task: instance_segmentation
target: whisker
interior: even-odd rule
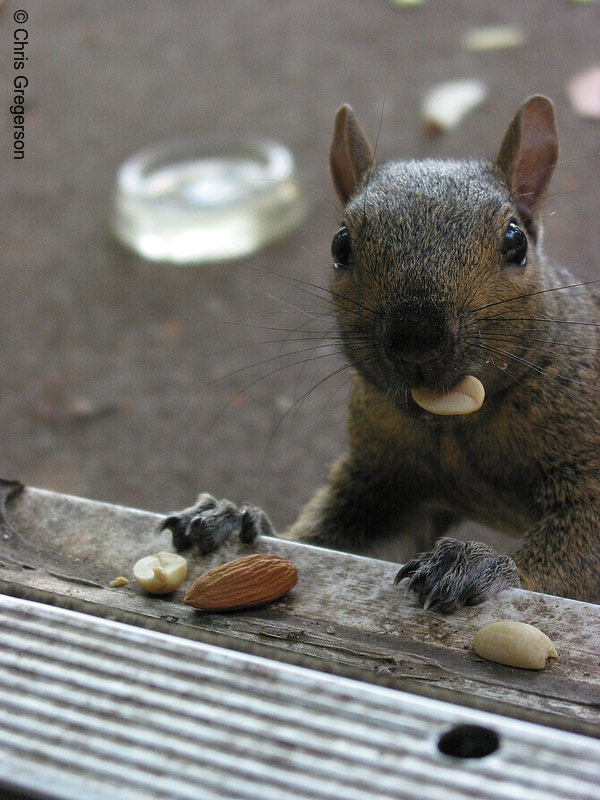
[[[521,357],[497,347],[489,345],[482,345],[482,349],[489,352],[495,352],[503,356],[506,360],[515,362],[523,365],[541,375],[563,389],[566,389],[565,384],[569,384],[579,386],[590,390],[594,392],[598,392],[598,389],[568,376],[563,375],[555,376],[548,375],[547,371],[527,359]]]
[[[221,324],[231,325],[237,327],[246,328],[250,330],[270,331],[276,333],[286,333],[297,334],[303,338],[320,337],[327,335],[332,332],[335,328],[329,328],[321,330],[314,330],[302,328],[290,328],[266,325],[258,325],[250,323],[232,321],[230,322],[224,322]],[[267,342],[259,342],[262,344]]]
[[[558,324],[569,325],[574,325],[600,328],[600,323],[575,320],[568,320],[545,317],[482,317],[479,321],[491,321],[512,322],[516,321],[521,322],[538,322]]]
[[[481,342],[491,338],[497,341],[510,343],[515,342],[519,343],[523,342],[527,343],[555,345],[570,349],[595,352],[600,351],[600,347],[589,346],[584,344],[572,343],[564,340],[548,339],[544,339],[521,334],[512,334],[508,332],[502,332],[486,331],[480,338]],[[557,351],[548,349],[547,352],[557,353]]]
[[[259,367],[263,367],[280,360],[291,357],[295,357],[304,353],[313,352],[319,347],[328,348],[334,347],[334,343],[328,342],[318,346],[312,345],[309,347],[301,348],[288,352],[278,354],[254,363],[245,365],[230,371],[208,383],[209,386],[223,380]],[[246,386],[239,394],[242,394],[258,382],[284,369],[300,365],[308,361],[325,357],[329,355],[341,355],[342,351],[338,350],[331,353],[321,353],[309,359],[304,358],[290,363],[283,364],[279,367],[262,375],[254,381]]]
[[[257,183],[273,183],[278,185],[291,186],[301,190],[309,192],[317,196],[320,200],[324,200],[329,205],[334,208],[336,212],[336,216],[344,212],[343,211],[335,199],[330,196],[330,194],[322,190],[317,187],[308,185],[298,181],[288,180],[282,182],[275,178],[263,177],[255,178]]]
[[[557,351],[548,347],[536,346],[528,348],[529,352],[533,351],[537,354],[548,354],[558,358],[560,354],[557,353]],[[501,338],[496,340],[496,342],[510,344],[514,343],[514,340],[506,340]],[[516,356],[516,354],[512,354]]]
[[[321,301],[326,301],[332,306],[341,310],[345,309],[344,304],[348,304],[365,313],[374,316],[376,312],[376,309],[369,308],[359,301],[335,291],[330,288],[321,286],[310,281],[281,273],[270,271],[254,265],[248,265],[248,269],[273,277],[278,278],[293,285],[303,291],[307,294]]]
[[[239,398],[260,382],[267,379],[273,375],[286,369],[289,369],[304,363],[307,359],[303,359],[281,365],[260,376],[244,385],[240,390],[236,391],[218,412],[213,422],[214,425],[221,417],[226,410]],[[333,352],[331,353],[323,353],[312,357],[308,360],[315,360],[341,356],[342,352]],[[252,367],[247,367],[237,370],[235,370],[222,378],[227,377],[243,371]],[[265,363],[274,360],[269,358]],[[259,364],[252,366],[261,366]],[[281,356],[276,357],[281,359]]]
[[[497,301],[472,309],[473,313],[477,313],[486,309],[535,296],[570,289],[582,287],[600,283],[600,278],[591,280],[578,282],[571,284],[523,293],[518,295],[515,295],[505,299]]]
[[[285,411],[276,425],[269,440],[269,448],[277,431],[283,423],[287,416],[293,412],[296,413],[308,397],[327,381],[335,377],[345,371],[356,369],[358,365],[366,362],[370,359],[374,357],[372,353],[368,353],[360,359],[344,363],[313,385],[297,399],[295,401],[290,408]],[[342,387],[338,387],[336,391],[341,391]],[[351,380],[351,375],[348,380]]]

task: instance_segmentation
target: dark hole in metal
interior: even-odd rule
[[[438,749],[444,754],[458,758],[482,758],[498,750],[500,740],[497,732],[485,727],[465,724],[456,726],[447,731],[439,738]]]

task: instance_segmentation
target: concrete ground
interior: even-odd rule
[[[327,309],[320,287],[327,286],[330,241],[339,220],[328,175],[327,154],[335,109],[342,101],[352,102],[381,157],[466,156],[493,155],[513,112],[527,95],[541,91],[555,99],[563,153],[547,205],[546,251],[585,278],[600,276],[600,124],[578,118],[564,92],[568,78],[599,59],[600,4],[579,4],[562,0],[449,0],[406,11],[385,0],[134,1],[12,0],[0,6],[0,204],[0,353],[0,474],[40,487],[165,513],[189,503],[199,490],[258,503],[282,529],[325,477],[328,464],[344,447],[348,376],[338,355],[315,361],[296,331],[316,323],[305,314]],[[240,262],[184,268],[144,262],[115,243],[107,227],[115,173],[120,163],[138,149],[183,135],[210,136],[222,134],[269,136],[286,144],[296,155],[308,213],[304,224],[285,239]],[[457,129],[440,137],[424,133],[418,109],[425,90],[442,79],[479,76],[489,86],[489,99]],[[461,35],[474,26],[510,22],[524,26],[528,41],[518,49],[476,54],[461,49]],[[25,158],[13,160],[13,119],[9,110],[15,76],[26,75]],[[24,70],[13,66],[17,28],[27,30]]]

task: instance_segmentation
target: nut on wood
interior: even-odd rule
[[[529,624],[510,620],[505,620],[489,624],[478,630],[473,639],[473,648],[477,654],[488,660],[510,666],[526,669],[545,669],[547,658],[557,658],[558,654],[551,640],[539,629]]]
[[[252,554],[226,563],[200,576],[189,588],[184,598],[184,603],[200,610],[209,611],[220,611],[244,609],[266,604],[282,597],[296,585],[298,578],[296,566],[289,560],[270,554]]]
[[[143,589],[152,594],[165,594],[175,591],[183,582],[187,574],[187,560],[176,553],[162,551],[153,555],[142,558],[136,562],[133,568],[133,575]]]

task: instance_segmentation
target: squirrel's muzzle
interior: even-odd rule
[[[442,308],[432,303],[420,303],[416,305],[405,303],[395,308],[387,317],[384,327],[384,349],[387,357],[401,378],[409,384],[424,382],[428,384],[444,379],[444,374],[453,349],[451,335],[445,314]]]

